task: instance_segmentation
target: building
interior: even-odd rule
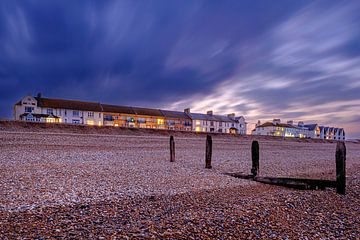
[[[281,124],[280,119],[274,119],[273,122],[266,122],[262,124],[258,123],[252,133],[252,135],[262,135],[271,136],[290,137],[298,137],[297,128],[294,126],[290,124],[286,123],[282,123]]]
[[[222,115],[213,115],[213,111],[209,111],[205,114],[198,113],[194,113],[190,112],[190,108],[184,109],[184,111],[192,120],[192,131],[199,132],[210,132],[223,133],[242,134],[246,134],[246,125],[245,118],[241,116],[242,117],[235,117],[235,114],[230,114],[226,116]]]
[[[299,122],[296,126],[293,121],[289,121],[286,123],[281,123],[279,119],[275,119],[271,122],[266,122],[262,125],[259,121],[252,133],[254,135],[280,136],[285,137],[309,138],[320,139],[345,140],[345,132],[343,128],[324,127],[317,124],[304,124],[303,122]]]
[[[36,97],[26,96],[14,105],[14,120],[39,122],[60,123],[106,126],[138,128],[168,129],[171,130],[221,133],[246,134],[246,123],[244,116],[236,117],[234,113],[227,116],[219,115],[214,115],[210,110],[207,114],[195,113],[190,113],[190,109],[185,109],[184,112],[126,106],[121,106],[90,102],[58,99],[44,98],[40,94]]]

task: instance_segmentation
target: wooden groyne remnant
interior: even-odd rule
[[[252,166],[250,175],[245,175],[241,173],[225,173],[228,175],[239,178],[246,179],[250,179],[262,183],[275,185],[282,186],[299,189],[309,190],[313,190],[329,188],[336,188],[337,193],[344,195],[346,187],[346,147],[344,142],[337,142],[335,158],[336,158],[336,181],[329,180],[315,179],[292,178],[270,177],[258,177],[259,165],[259,145],[257,141],[253,141],[251,150],[252,154]]]

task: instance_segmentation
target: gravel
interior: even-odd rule
[[[0,131],[0,239],[46,239],[51,238],[102,239],[206,239],[210,238],[223,239],[255,238],[266,239],[359,239],[360,213],[359,193],[360,144],[347,143],[347,192],[345,196],[337,195],[333,188],[322,191],[302,191],[266,185],[224,175],[225,172],[237,172],[250,173],[251,164],[250,157],[251,137],[213,136],[213,169],[205,169],[205,137],[192,134],[175,137],[176,159],[174,163],[169,162],[169,137],[162,134],[122,135],[35,132]],[[306,177],[310,178],[335,179],[335,143],[328,143],[263,139],[260,143],[260,176]]]

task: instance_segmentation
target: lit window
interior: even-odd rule
[[[94,121],[92,120],[87,120],[86,123],[88,125],[94,125]]]

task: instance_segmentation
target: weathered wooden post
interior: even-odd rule
[[[259,170],[259,145],[258,141],[253,140],[255,141],[252,142],[251,151],[252,161],[252,165],[251,172],[254,177],[258,174]]]
[[[206,149],[205,164],[205,168],[210,169],[212,168],[211,164],[212,152],[212,137],[209,135],[207,135],[206,140]]]
[[[344,142],[337,142],[336,151],[336,179],[337,193],[345,195],[346,181],[346,147]]]
[[[175,160],[175,146],[174,137],[172,136],[170,136],[170,162],[174,162]]]

